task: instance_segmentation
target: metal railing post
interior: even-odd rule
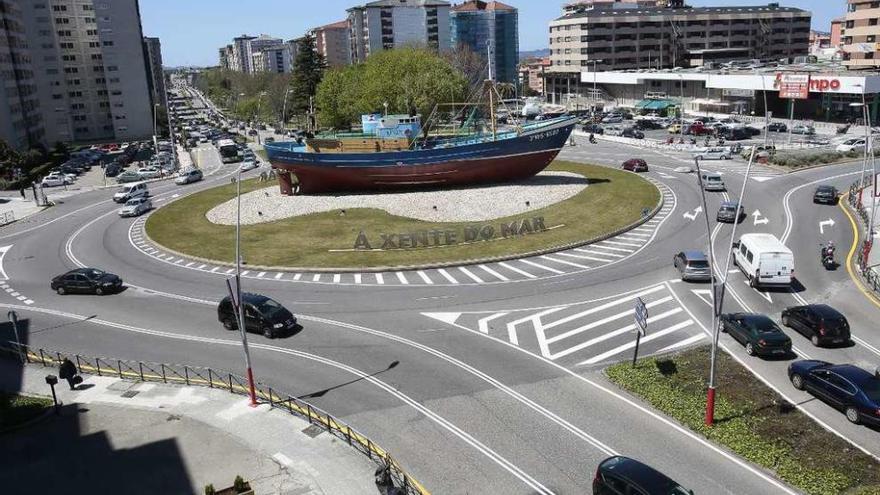
[[[163,383],[167,383],[167,379],[166,376],[164,363],[160,363],[161,374],[163,381]]]
[[[44,367],[46,366],[45,356],[42,349],[39,349],[40,358],[41,362]]]
[[[144,377],[143,368],[143,363],[139,361],[138,363],[139,369],[139,373],[140,379],[141,381],[145,381]]]
[[[350,426],[346,426],[346,437],[349,445],[352,445],[352,439],[351,430]]]
[[[213,388],[212,370],[209,367],[208,369],[208,384],[209,388]]]
[[[274,407],[273,396],[273,394],[271,386],[269,387],[268,388],[268,395],[270,407]]]
[[[117,360],[118,374],[120,379],[124,378],[123,377],[123,374],[121,360]]]
[[[230,393],[233,393],[233,382],[232,375],[230,372],[228,375],[229,389]]]
[[[79,355],[77,353],[75,356],[77,371],[81,371],[82,369]],[[63,361],[62,360],[59,352],[58,355],[58,362],[59,362]],[[100,377],[100,372],[99,375]]]
[[[186,385],[190,385],[189,378],[188,370],[188,366],[185,365],[184,368],[185,381]]]

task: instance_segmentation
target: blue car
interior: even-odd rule
[[[862,423],[880,426],[880,377],[856,366],[848,364],[837,365],[817,360],[800,360],[790,364],[788,370],[789,377],[794,387],[799,390],[805,390],[821,400],[844,412],[849,421],[856,424]]]

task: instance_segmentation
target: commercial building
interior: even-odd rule
[[[255,73],[260,72],[287,73],[291,72],[291,60],[289,48],[288,44],[282,44],[264,48],[260,52],[253,54],[253,69]]]
[[[6,0],[0,0],[0,138],[16,150],[24,150],[39,144],[45,144],[45,134],[35,78],[35,67],[26,37],[21,8],[17,2]]]
[[[841,34],[844,64],[851,69],[877,68],[880,63],[880,44],[880,26],[878,22],[880,18],[880,2],[869,0],[847,0],[847,9]]]
[[[150,89],[153,105],[158,104],[167,109],[167,98],[164,72],[161,51],[161,44],[159,38],[151,37],[144,37],[144,43],[145,55],[149,77]]]
[[[351,55],[350,28],[348,19],[319,27],[312,30],[311,33],[315,38],[317,52],[323,56],[327,66],[332,68],[344,66],[351,63]]]
[[[622,3],[597,3],[566,10],[565,14],[550,23],[551,66],[547,71],[547,83],[552,94],[561,92],[582,95],[591,89],[581,84],[580,73],[587,70],[601,71],[683,67],[698,67],[739,60],[771,61],[807,55],[808,51],[811,14],[807,11],[772,3],[764,6],[744,7],[689,7],[677,0],[671,0],[664,6],[647,6]]]
[[[519,69],[520,75],[520,80],[519,82],[524,94],[527,93],[526,88],[537,94],[543,95],[545,91],[544,80],[545,71],[550,65],[550,58],[543,58],[541,59],[522,62]]]
[[[516,8],[496,1],[469,0],[452,8],[450,12],[451,42],[452,48],[464,44],[477,54],[487,54],[487,44],[491,44],[492,50],[489,62],[494,78],[500,82],[513,83],[517,81],[517,72],[519,45],[518,40],[518,12]]]
[[[111,2],[94,0],[19,0],[28,43],[34,50],[33,56],[38,56],[34,64],[35,77],[47,142],[135,140],[151,135],[153,131],[152,104],[138,0],[115,0]]]
[[[378,0],[365,5],[347,9],[350,29],[351,57],[352,63],[363,63],[370,54],[383,50],[398,48],[410,45],[426,46],[438,51],[448,51],[451,47],[450,34],[450,3],[442,0]]]

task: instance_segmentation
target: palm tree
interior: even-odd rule
[[[503,99],[508,99],[516,96],[516,85],[512,83],[505,82],[496,84],[496,89]]]

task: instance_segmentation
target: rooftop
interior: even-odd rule
[[[487,11],[516,11],[517,9],[501,2],[493,1],[472,0],[468,0],[461,4],[453,6],[451,10],[454,12],[464,12]]]
[[[597,3],[595,7],[568,13],[555,20],[562,20],[578,18],[617,16],[631,16],[664,15],[668,16],[683,15],[716,14],[778,13],[799,13],[809,15],[811,12],[795,7],[787,7],[774,4],[755,6],[694,7],[687,6],[682,8],[631,6],[625,3],[614,3],[599,7]]]
[[[449,6],[450,2],[443,0],[376,0],[365,4],[365,7],[412,7],[435,6]]]
[[[315,28],[315,30],[336,29],[349,29],[349,20],[344,20],[325,25]]]

